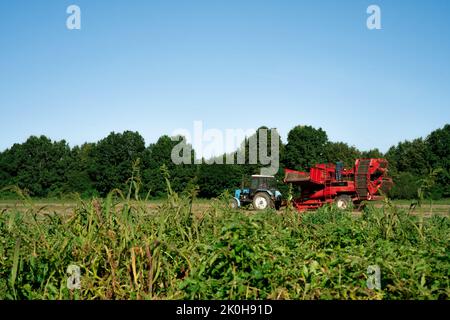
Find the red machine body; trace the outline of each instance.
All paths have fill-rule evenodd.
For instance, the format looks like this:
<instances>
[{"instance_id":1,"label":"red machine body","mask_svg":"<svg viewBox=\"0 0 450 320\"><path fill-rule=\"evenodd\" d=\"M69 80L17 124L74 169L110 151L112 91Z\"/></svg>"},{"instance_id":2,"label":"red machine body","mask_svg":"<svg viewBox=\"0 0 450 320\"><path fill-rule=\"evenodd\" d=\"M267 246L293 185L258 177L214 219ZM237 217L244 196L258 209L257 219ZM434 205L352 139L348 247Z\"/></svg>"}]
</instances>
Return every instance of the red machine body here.
<instances>
[{"instance_id":1,"label":"red machine body","mask_svg":"<svg viewBox=\"0 0 450 320\"><path fill-rule=\"evenodd\" d=\"M315 209L327 203L331 203L339 197L349 199L354 203L358 203L364 200L375 200L380 199L379 190L386 192L392 187L392 179L387 176L388 164L387 159L356 159L354 168L348 169L343 169L339 180L336 179L336 164L318 164L311 168L309 172L302 172L294 170L285 169L285 174L284 183L291 183L300 188L300 197L293 200L294 206L300 211L311 209Z\"/></svg>"}]
</instances>

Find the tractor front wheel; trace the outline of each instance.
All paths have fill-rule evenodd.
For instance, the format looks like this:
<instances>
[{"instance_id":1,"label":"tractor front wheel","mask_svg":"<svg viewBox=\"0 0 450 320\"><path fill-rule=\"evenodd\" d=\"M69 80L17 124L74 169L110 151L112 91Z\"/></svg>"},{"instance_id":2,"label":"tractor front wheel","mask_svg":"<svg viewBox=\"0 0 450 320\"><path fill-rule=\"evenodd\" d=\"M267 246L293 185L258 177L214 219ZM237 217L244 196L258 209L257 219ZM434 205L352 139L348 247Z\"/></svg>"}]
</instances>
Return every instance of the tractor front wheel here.
<instances>
[{"instance_id":1,"label":"tractor front wheel","mask_svg":"<svg viewBox=\"0 0 450 320\"><path fill-rule=\"evenodd\" d=\"M262 193L260 192L255 195L253 199L253 205L254 209L259 210L264 210L268 208L273 208L274 206L273 202L270 198L266 193Z\"/></svg>"},{"instance_id":2,"label":"tractor front wheel","mask_svg":"<svg viewBox=\"0 0 450 320\"><path fill-rule=\"evenodd\" d=\"M348 195L339 195L335 200L336 205L338 209L343 210L345 210L349 208L352 203L352 200L350 196Z\"/></svg>"},{"instance_id":3,"label":"tractor front wheel","mask_svg":"<svg viewBox=\"0 0 450 320\"><path fill-rule=\"evenodd\" d=\"M237 199L236 198L232 198L230 201L230 208L233 209L237 209L239 208L239 204Z\"/></svg>"}]
</instances>

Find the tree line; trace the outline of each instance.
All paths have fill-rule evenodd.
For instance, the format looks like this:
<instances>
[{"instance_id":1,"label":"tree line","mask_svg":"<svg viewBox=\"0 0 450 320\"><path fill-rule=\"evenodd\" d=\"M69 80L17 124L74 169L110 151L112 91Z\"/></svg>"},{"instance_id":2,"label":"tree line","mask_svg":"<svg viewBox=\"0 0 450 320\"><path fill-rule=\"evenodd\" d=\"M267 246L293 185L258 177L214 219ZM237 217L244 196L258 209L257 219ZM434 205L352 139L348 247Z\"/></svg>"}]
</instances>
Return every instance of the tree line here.
<instances>
[{"instance_id":1,"label":"tree line","mask_svg":"<svg viewBox=\"0 0 450 320\"><path fill-rule=\"evenodd\" d=\"M161 171L162 166L166 167L169 173L173 189L178 192L183 190L191 183L197 184L200 197L208 198L217 196L227 189L232 190L240 186L243 178L252 174L259 173L260 166L246 163L229 165L223 164L187 164L175 165L171 159L172 148L179 143L166 135L162 136L154 143L147 145L139 132L126 131L122 133L113 132L96 143L87 143L71 148L65 140L53 141L45 136L31 136L23 143L17 143L0 153L0 196L5 197L12 196L10 186L17 186L33 197L61 197L65 195L76 193L85 198L95 196L104 196L113 189L127 190L131 175L140 182L141 192L155 198L163 197L166 193L164 177ZM436 183L431 190L429 196L435 199L450 197L450 123L430 133L427 137L401 142L391 148L384 154L377 149L362 151L344 142L329 141L327 134L324 130L308 126L296 126L288 134L286 143L280 140L280 167L277 177L281 182L284 168L305 170L317 163L343 161L346 167L352 167L356 158L387 158L390 166L390 175L394 178L395 186L390 192L390 197L408 199L415 198L421 180L429 174L430 170L440 168ZM249 143L247 138L243 146ZM287 186L281 186L282 192Z\"/></svg>"}]
</instances>

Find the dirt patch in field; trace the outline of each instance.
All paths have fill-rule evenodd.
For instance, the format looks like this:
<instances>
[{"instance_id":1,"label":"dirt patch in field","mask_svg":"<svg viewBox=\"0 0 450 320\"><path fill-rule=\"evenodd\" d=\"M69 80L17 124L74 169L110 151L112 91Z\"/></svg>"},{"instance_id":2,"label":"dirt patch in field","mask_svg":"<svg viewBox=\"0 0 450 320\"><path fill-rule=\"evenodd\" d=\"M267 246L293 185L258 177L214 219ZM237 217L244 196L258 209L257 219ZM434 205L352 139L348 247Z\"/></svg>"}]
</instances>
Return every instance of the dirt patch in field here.
<instances>
[{"instance_id":1,"label":"dirt patch in field","mask_svg":"<svg viewBox=\"0 0 450 320\"><path fill-rule=\"evenodd\" d=\"M78 205L76 202L52 203L36 202L30 205L20 201L15 202L9 201L7 202L0 202L0 213L6 211L15 210L23 212L36 212L44 214L51 214L55 213L60 214L71 214ZM431 207L426 205L422 207L425 216L431 216L432 214L443 215L450 215L450 205L444 204L436 204ZM201 214L211 207L209 203L205 201L201 201L193 204L192 210L196 215ZM149 202L144 206L151 211L156 211L162 204L162 202ZM398 204L397 207L407 210L409 209L409 205L402 204ZM251 209L240 209L244 212L252 213L257 211ZM420 210L418 208L411 213L415 215L420 214ZM360 215L361 211L356 210L352 212L355 215ZM282 208L276 212L280 213L280 214L284 212L284 208ZM376 204L375 207L381 208L383 204ZM119 209L123 206L120 204L116 207Z\"/></svg>"}]
</instances>

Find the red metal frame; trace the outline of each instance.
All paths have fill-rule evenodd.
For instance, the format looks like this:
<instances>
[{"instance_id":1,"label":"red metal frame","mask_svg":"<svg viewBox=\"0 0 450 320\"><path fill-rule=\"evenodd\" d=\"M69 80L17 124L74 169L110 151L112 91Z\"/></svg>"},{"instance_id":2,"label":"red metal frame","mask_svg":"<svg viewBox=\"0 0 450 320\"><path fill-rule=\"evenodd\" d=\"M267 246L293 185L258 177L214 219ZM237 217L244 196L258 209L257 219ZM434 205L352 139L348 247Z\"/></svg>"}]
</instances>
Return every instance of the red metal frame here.
<instances>
[{"instance_id":1,"label":"red metal frame","mask_svg":"<svg viewBox=\"0 0 450 320\"><path fill-rule=\"evenodd\" d=\"M302 172L285 168L285 177L284 182L298 185L301 189L301 196L293 201L295 207L300 211L311 209L315 209L322 206L327 203L332 203L338 195L349 195L355 203L364 200L375 200L381 198L379 194L380 189L388 190L392 185L392 180L387 176L388 168L388 163L386 159L356 159L354 168L348 169L343 169L341 174L342 178L340 181L336 181L336 164L318 164L311 168L309 172Z\"/></svg>"}]
</instances>

